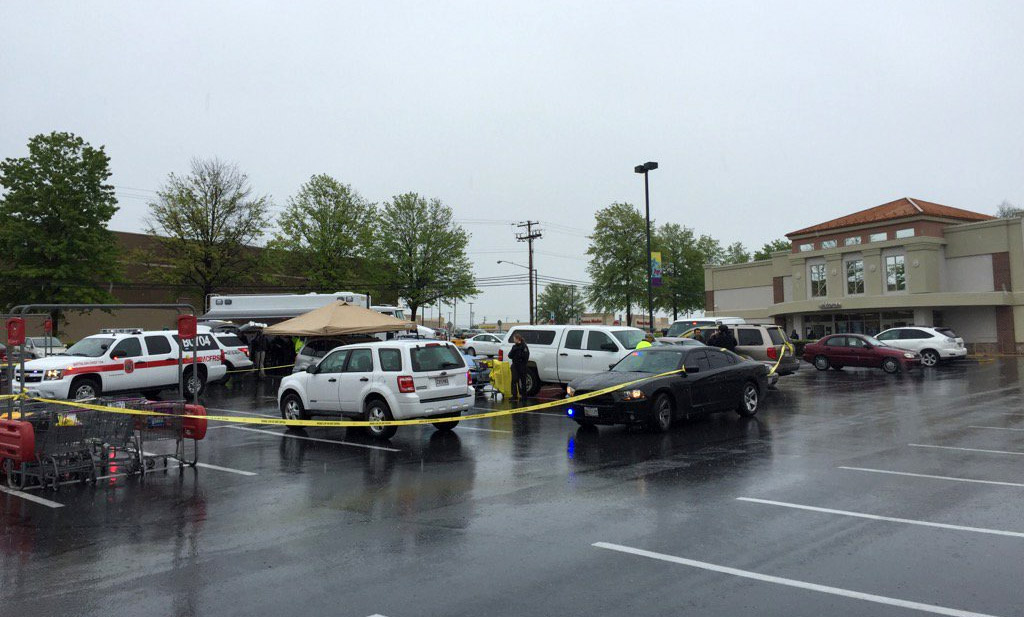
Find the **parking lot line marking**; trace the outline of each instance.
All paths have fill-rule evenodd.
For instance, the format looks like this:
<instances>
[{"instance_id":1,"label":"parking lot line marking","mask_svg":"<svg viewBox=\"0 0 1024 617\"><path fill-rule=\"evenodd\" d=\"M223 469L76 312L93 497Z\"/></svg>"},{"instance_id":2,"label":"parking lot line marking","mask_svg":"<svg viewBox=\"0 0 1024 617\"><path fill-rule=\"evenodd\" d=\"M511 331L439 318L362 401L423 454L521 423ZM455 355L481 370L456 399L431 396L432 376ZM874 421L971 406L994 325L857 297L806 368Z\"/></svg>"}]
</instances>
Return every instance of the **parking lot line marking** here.
<instances>
[{"instance_id":1,"label":"parking lot line marking","mask_svg":"<svg viewBox=\"0 0 1024 617\"><path fill-rule=\"evenodd\" d=\"M198 467L221 471L238 474L238 475L253 476L259 475L257 473L209 464L200 462L196 462L195 466ZM160 456L149 452L143 452L143 456ZM187 466L179 461L179 467Z\"/></svg>"},{"instance_id":2,"label":"parking lot line marking","mask_svg":"<svg viewBox=\"0 0 1024 617\"><path fill-rule=\"evenodd\" d=\"M267 430L238 426L229 426L233 429L268 434L281 437L329 443L371 449L395 452L401 452L400 449L343 441L335 440L283 433Z\"/></svg>"},{"instance_id":3,"label":"parking lot line marking","mask_svg":"<svg viewBox=\"0 0 1024 617\"><path fill-rule=\"evenodd\" d=\"M215 411L219 412L232 413L270 418L276 418L280 416L278 415L243 411L239 410L219 408L207 407L206 409L210 411Z\"/></svg>"},{"instance_id":4,"label":"parking lot line marking","mask_svg":"<svg viewBox=\"0 0 1024 617\"><path fill-rule=\"evenodd\" d=\"M491 429L478 427L460 426L458 430L465 430L480 431L498 433L512 433L512 431L496 429Z\"/></svg>"},{"instance_id":5,"label":"parking lot line marking","mask_svg":"<svg viewBox=\"0 0 1024 617\"><path fill-rule=\"evenodd\" d=\"M559 418L564 418L567 417L563 414L560 414L541 412L525 412L529 415L547 416ZM478 407L475 406L471 408L476 411L484 411L482 412L496 411L492 408Z\"/></svg>"},{"instance_id":6,"label":"parking lot line marking","mask_svg":"<svg viewBox=\"0 0 1024 617\"><path fill-rule=\"evenodd\" d=\"M947 446L923 444L908 444L909 447L915 447L941 449L972 452L987 453L1000 454L1019 455L1024 456L1024 452L1016 451L1007 451L983 449Z\"/></svg>"},{"instance_id":7,"label":"parking lot line marking","mask_svg":"<svg viewBox=\"0 0 1024 617\"><path fill-rule=\"evenodd\" d=\"M1024 483L1016 483L1001 481L995 481L953 477L904 472L866 468L840 466L838 469L860 471L874 473L934 479L972 483L1017 487L1024 488Z\"/></svg>"},{"instance_id":8,"label":"parking lot line marking","mask_svg":"<svg viewBox=\"0 0 1024 617\"><path fill-rule=\"evenodd\" d=\"M611 543L598 542L591 545L597 548L601 548L667 562L764 582L887 605L954 617L995 617L991 615L906 600L829 586L718 565Z\"/></svg>"},{"instance_id":9,"label":"parking lot line marking","mask_svg":"<svg viewBox=\"0 0 1024 617\"><path fill-rule=\"evenodd\" d=\"M980 426L968 426L968 428L977 429L999 430L1012 431L1024 432L1024 428L1014 428L1002 427Z\"/></svg>"},{"instance_id":10,"label":"parking lot line marking","mask_svg":"<svg viewBox=\"0 0 1024 617\"><path fill-rule=\"evenodd\" d=\"M65 506L59 503L36 496L25 492L12 489L6 487L0 486L0 492L24 499L28 501L32 502L52 508L60 508Z\"/></svg>"},{"instance_id":11,"label":"parking lot line marking","mask_svg":"<svg viewBox=\"0 0 1024 617\"><path fill-rule=\"evenodd\" d=\"M817 507L800 504L759 499L753 498L739 497L737 500L746 502L777 506L829 514L835 514L872 520L900 523L960 531L965 531L995 535L1024 538L1024 533L992 529L956 525L885 516L849 511Z\"/></svg>"}]
</instances>

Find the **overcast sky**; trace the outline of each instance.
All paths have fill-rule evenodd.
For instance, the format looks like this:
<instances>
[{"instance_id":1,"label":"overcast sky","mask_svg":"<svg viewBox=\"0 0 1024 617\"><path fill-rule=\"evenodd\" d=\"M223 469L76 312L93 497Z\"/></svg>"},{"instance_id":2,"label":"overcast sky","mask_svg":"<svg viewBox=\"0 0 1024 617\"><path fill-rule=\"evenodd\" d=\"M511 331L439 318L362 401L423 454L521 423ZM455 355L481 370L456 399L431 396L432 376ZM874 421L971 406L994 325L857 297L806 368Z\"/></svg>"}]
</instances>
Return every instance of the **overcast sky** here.
<instances>
[{"instance_id":1,"label":"overcast sky","mask_svg":"<svg viewBox=\"0 0 1024 617\"><path fill-rule=\"evenodd\" d=\"M246 2L3 2L0 6L0 157L23 156L29 136L54 130L71 131L107 149L121 206L112 228L140 232L148 195L172 172L186 172L192 156L215 156L237 163L258 190L282 204L310 174L329 173L377 202L413 190L445 201L474 236L469 249L479 277L518 273L518 268L494 263L500 258L526 263L525 245L516 243L510 222L529 219L547 222L536 260L541 274L585 280L585 252L595 210L617 200L643 205L643 187L632 167L650 159L662 166L651 174L651 216L755 248L790 231L905 196L991 213L1004 198L1024 206L1024 3L1018 2L518 2ZM526 318L526 285L486 291L475 303L476 318Z\"/></svg>"}]
</instances>

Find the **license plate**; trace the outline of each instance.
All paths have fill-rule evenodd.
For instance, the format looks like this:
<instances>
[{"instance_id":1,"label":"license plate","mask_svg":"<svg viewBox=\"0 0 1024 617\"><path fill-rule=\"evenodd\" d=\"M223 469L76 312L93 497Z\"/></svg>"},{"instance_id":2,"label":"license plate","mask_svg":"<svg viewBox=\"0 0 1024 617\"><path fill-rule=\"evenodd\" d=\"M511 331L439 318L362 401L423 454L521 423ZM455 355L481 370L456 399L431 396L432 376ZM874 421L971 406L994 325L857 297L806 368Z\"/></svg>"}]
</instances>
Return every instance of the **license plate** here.
<instances>
[{"instance_id":1,"label":"license plate","mask_svg":"<svg viewBox=\"0 0 1024 617\"><path fill-rule=\"evenodd\" d=\"M597 407L587 406L589 407L584 407L585 416L592 417L596 417L600 414Z\"/></svg>"},{"instance_id":2,"label":"license plate","mask_svg":"<svg viewBox=\"0 0 1024 617\"><path fill-rule=\"evenodd\" d=\"M437 387L441 387L448 386L449 382L448 378L437 378L435 382L435 386Z\"/></svg>"}]
</instances>

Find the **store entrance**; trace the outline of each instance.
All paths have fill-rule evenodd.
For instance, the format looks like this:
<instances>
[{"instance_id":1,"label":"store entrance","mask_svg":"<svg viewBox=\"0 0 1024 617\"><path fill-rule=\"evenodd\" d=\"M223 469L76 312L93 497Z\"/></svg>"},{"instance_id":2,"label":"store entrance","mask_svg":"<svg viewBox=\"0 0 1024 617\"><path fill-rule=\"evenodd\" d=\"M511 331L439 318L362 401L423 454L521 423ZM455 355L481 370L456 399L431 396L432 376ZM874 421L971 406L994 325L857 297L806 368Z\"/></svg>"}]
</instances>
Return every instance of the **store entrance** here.
<instances>
[{"instance_id":1,"label":"store entrance","mask_svg":"<svg viewBox=\"0 0 1024 617\"><path fill-rule=\"evenodd\" d=\"M824 336L837 333L855 333L873 336L889 328L913 325L914 310L895 311L851 313L817 313L804 316L804 336L809 339L818 339Z\"/></svg>"}]
</instances>

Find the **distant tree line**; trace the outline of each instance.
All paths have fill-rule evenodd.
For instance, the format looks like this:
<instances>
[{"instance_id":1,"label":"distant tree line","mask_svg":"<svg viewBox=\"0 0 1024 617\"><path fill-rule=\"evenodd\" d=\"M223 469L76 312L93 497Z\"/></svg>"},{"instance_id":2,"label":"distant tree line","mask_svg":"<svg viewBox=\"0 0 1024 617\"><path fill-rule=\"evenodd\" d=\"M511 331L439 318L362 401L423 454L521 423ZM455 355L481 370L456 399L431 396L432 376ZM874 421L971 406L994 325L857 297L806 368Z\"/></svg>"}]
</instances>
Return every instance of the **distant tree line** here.
<instances>
[{"instance_id":1,"label":"distant tree line","mask_svg":"<svg viewBox=\"0 0 1024 617\"><path fill-rule=\"evenodd\" d=\"M404 298L414 319L420 307L438 300L464 300L479 293L466 250L470 235L455 222L451 208L439 200L407 191L379 205L365 200L354 188L326 174L313 175L289 199L278 217L271 215L271 198L255 192L248 177L235 165L215 158L192 160L188 174L170 173L149 206L145 232L155 235L158 249L128 256L145 265L152 281L188 289L204 297L223 289L285 277L303 278L308 286L321 291L373 291L376 298ZM55 132L30 138L27 156L0 161L0 264L0 306L28 303L113 303L108 284L123 281L118 244L107 226L118 208L107 154L72 133Z\"/></svg>"}]
</instances>

